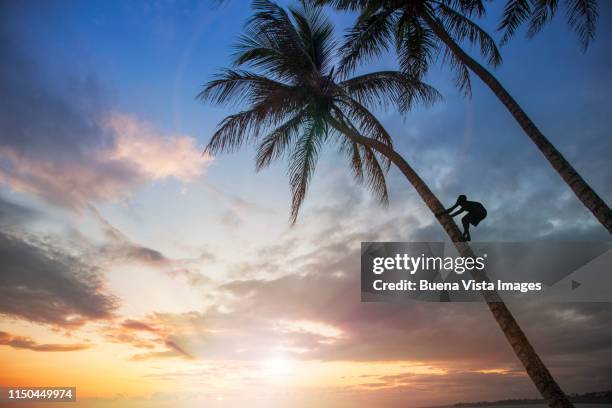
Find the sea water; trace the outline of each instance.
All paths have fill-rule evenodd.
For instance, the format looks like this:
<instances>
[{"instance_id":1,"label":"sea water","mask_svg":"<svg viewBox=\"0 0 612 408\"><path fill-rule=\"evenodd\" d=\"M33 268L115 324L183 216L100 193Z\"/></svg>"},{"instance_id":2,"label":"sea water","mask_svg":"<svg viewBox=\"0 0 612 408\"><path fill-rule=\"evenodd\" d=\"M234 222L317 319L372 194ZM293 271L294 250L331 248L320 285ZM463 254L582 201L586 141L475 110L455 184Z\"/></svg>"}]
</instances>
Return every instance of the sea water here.
<instances>
[{"instance_id":1,"label":"sea water","mask_svg":"<svg viewBox=\"0 0 612 408\"><path fill-rule=\"evenodd\" d=\"M529 404L521 405L518 404L514 405L504 405L482 406L478 406L478 408L543 408L548 406L545 404ZM612 405L608 404L573 404L577 408L612 408ZM464 407L467 408L469 407Z\"/></svg>"}]
</instances>

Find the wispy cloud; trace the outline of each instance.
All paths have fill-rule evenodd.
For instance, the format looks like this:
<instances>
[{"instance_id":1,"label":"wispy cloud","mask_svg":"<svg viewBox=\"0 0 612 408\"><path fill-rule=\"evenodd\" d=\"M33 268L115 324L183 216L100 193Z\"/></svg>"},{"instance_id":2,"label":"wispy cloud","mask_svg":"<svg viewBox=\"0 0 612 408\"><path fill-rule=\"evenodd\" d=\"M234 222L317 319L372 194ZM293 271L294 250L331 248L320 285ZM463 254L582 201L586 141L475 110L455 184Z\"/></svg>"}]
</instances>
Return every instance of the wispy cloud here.
<instances>
[{"instance_id":1,"label":"wispy cloud","mask_svg":"<svg viewBox=\"0 0 612 408\"><path fill-rule=\"evenodd\" d=\"M29 337L23 336L16 336L6 332L0 331L0 345L3 345L18 349L24 349L41 352L65 352L83 350L89 348L90 344L83 344L79 343L73 344L50 344L38 343Z\"/></svg>"},{"instance_id":2,"label":"wispy cloud","mask_svg":"<svg viewBox=\"0 0 612 408\"><path fill-rule=\"evenodd\" d=\"M43 149L36 134L30 134L31 142L26 149L21 146L11 144L9 139L0 140L0 162L5 163L0 168L0 180L14 190L31 194L54 204L74 208L82 208L91 203L102 201L114 201L129 197L135 189L148 183L172 178L182 183L192 183L200 177L212 159L201 155L201 151L192 137L178 135L168 136L157 133L151 126L125 114L113 114L101 124L91 124L93 134L88 137L100 137L99 145L95 147L81 145L89 138L81 133L74 134L74 139L65 142L81 144L75 155L55 155L53 150L62 149L62 139L50 150L37 152L38 148ZM34 132L38 131L25 124L15 126L14 132Z\"/></svg>"},{"instance_id":3,"label":"wispy cloud","mask_svg":"<svg viewBox=\"0 0 612 408\"><path fill-rule=\"evenodd\" d=\"M172 339L172 328L161 324L156 318L150 318L145 320L125 319L119 326L113 325L105 326L102 330L106 339L112 342L126 344L138 349L146 349L146 352L134 354L131 359L135 361L163 359L172 358L193 359L193 357Z\"/></svg>"}]
</instances>

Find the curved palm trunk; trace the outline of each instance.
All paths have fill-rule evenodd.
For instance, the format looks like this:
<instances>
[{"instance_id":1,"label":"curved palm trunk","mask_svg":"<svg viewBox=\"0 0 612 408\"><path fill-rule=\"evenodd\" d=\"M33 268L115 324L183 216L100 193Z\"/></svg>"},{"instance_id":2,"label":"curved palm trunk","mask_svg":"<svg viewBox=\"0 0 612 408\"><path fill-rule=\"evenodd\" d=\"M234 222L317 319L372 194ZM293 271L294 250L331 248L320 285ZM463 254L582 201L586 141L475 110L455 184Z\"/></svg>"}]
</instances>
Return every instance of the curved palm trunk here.
<instances>
[{"instance_id":1,"label":"curved palm trunk","mask_svg":"<svg viewBox=\"0 0 612 408\"><path fill-rule=\"evenodd\" d=\"M569 400L540 358L509 310L496 291L483 291L482 293L489 308L521 363L543 397L552 408L573 408L573 404ZM340 122L331 120L332 126L355 141L376 150L393 162L416 190L422 199L451 239L461 256L466 257L476 257L469 245L461 239L461 232L451 217L447 214L439 215L444 211L444 207L427 185L405 160L402 156L390 147L380 141L362 136ZM488 281L486 273L473 271L472 275L476 280Z\"/></svg>"},{"instance_id":2,"label":"curved palm trunk","mask_svg":"<svg viewBox=\"0 0 612 408\"><path fill-rule=\"evenodd\" d=\"M422 17L436 34L462 62L484 82L504 105L524 131L583 204L612 235L612 210L598 195L547 138L541 132L511 95L489 71L466 53L448 34L440 24L425 12Z\"/></svg>"}]
</instances>

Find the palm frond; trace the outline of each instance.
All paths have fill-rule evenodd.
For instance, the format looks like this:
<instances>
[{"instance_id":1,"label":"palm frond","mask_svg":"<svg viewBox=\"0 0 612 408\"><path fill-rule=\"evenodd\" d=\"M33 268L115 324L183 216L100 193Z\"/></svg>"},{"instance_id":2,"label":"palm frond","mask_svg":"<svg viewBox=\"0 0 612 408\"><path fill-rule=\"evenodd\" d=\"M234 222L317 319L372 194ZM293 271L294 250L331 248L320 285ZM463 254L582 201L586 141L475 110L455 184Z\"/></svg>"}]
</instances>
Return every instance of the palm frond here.
<instances>
[{"instance_id":1,"label":"palm frond","mask_svg":"<svg viewBox=\"0 0 612 408\"><path fill-rule=\"evenodd\" d=\"M352 124L358 132L366 136L380 141L389 146L393 145L392 139L384 127L372 113L366 108L355 100L347 96L339 98L336 106L337 112L341 112L341 117L345 118L344 120Z\"/></svg>"},{"instance_id":2,"label":"palm frond","mask_svg":"<svg viewBox=\"0 0 612 408\"><path fill-rule=\"evenodd\" d=\"M246 139L249 139L250 134L261 127L261 121L256 112L249 110L233 114L228 116L221 121L211 139L205 148L205 153L212 154L235 151L242 146Z\"/></svg>"},{"instance_id":3,"label":"palm frond","mask_svg":"<svg viewBox=\"0 0 612 408\"><path fill-rule=\"evenodd\" d=\"M297 58L301 55L287 47L283 48L282 44L277 44L279 38L272 38L267 32L250 32L251 30L245 29L246 34L241 35L238 41L234 46L233 65L237 67L244 66L258 70L264 74L272 76L282 81L292 80L296 74L304 70L303 60Z\"/></svg>"},{"instance_id":4,"label":"palm frond","mask_svg":"<svg viewBox=\"0 0 612 408\"><path fill-rule=\"evenodd\" d=\"M389 198L385 175L388 168L384 169L380 164L376 154L369 147L363 146L364 153L363 158L364 168L367 175L367 185L369 189L381 204L388 205Z\"/></svg>"},{"instance_id":5,"label":"palm frond","mask_svg":"<svg viewBox=\"0 0 612 408\"><path fill-rule=\"evenodd\" d=\"M298 134L304 123L307 118L303 110L275 129L262 139L257 149L256 164L256 170L258 171L270 165L271 162L277 159L285 153L292 142Z\"/></svg>"},{"instance_id":6,"label":"palm frond","mask_svg":"<svg viewBox=\"0 0 612 408\"><path fill-rule=\"evenodd\" d=\"M349 29L344 39L344 44L341 48L341 52L342 56L340 66L342 72L345 73L354 70L358 62L377 56L381 55L383 51L387 50L392 41L393 35L393 29L395 22L393 9L385 9L371 15L361 18L353 27Z\"/></svg>"},{"instance_id":7,"label":"palm frond","mask_svg":"<svg viewBox=\"0 0 612 408\"><path fill-rule=\"evenodd\" d=\"M587 49L591 41L595 38L596 24L598 17L598 4L597 0L566 0L567 16L568 25L575 31L578 36L583 51Z\"/></svg>"},{"instance_id":8,"label":"palm frond","mask_svg":"<svg viewBox=\"0 0 612 408\"><path fill-rule=\"evenodd\" d=\"M476 44L480 46L480 53L487 61L491 66L498 66L501 62L502 58L493 38L485 31L475 23L468 18L454 10L444 5L439 5L438 12L439 20L446 31L454 37L455 41L459 43L463 41L467 41L471 44Z\"/></svg>"},{"instance_id":9,"label":"palm frond","mask_svg":"<svg viewBox=\"0 0 612 408\"><path fill-rule=\"evenodd\" d=\"M224 104L233 100L244 101L248 101L252 103L257 103L270 96L274 93L291 93L292 90L290 86L261 75L256 74L248 71L225 69L205 85L203 90L197 95L197 99L205 102L209 101L218 104Z\"/></svg>"},{"instance_id":10,"label":"palm frond","mask_svg":"<svg viewBox=\"0 0 612 408\"><path fill-rule=\"evenodd\" d=\"M290 14L277 4L268 0L255 0L253 4L254 13L245 26L244 33L235 46L234 64L239 66L247 64L251 67L261 69L268 73L276 76L280 79L293 79L313 69L313 63L307 50Z\"/></svg>"},{"instance_id":11,"label":"palm frond","mask_svg":"<svg viewBox=\"0 0 612 408\"><path fill-rule=\"evenodd\" d=\"M349 142L348 145L350 145L351 165L353 172L355 178L358 183L362 183L364 179L363 170L363 162L361 156L360 149L360 145L355 142Z\"/></svg>"},{"instance_id":12,"label":"palm frond","mask_svg":"<svg viewBox=\"0 0 612 408\"><path fill-rule=\"evenodd\" d=\"M364 172L368 188L381 204L387 205L389 196L386 183L386 174L390 167L390 161L385 157L380 155L368 147L355 142L350 135L344 133L345 138L344 143L344 150L349 154L352 168L356 181L361 184L364 180ZM344 129L349 129L358 134L360 133L341 110L334 110L335 116L331 122L333 127L334 120L341 123ZM334 128L338 133L343 134L342 128Z\"/></svg>"},{"instance_id":13,"label":"palm frond","mask_svg":"<svg viewBox=\"0 0 612 408\"><path fill-rule=\"evenodd\" d=\"M205 152L212 154L223 152L232 152L239 148L246 142L258 138L262 130L276 126L284 121L288 115L290 115L300 108L300 102L289 98L284 98L284 95L276 95L272 94L270 98L267 98L256 104L252 105L250 109L228 116L220 122L215 132L206 147Z\"/></svg>"},{"instance_id":14,"label":"palm frond","mask_svg":"<svg viewBox=\"0 0 612 408\"><path fill-rule=\"evenodd\" d=\"M416 15L412 14L404 13L398 22L395 35L396 41L396 48L398 55L399 63L401 70L417 77L422 77L428 72L430 63L436 58L439 48L439 43L435 35L428 27L424 25Z\"/></svg>"},{"instance_id":15,"label":"palm frond","mask_svg":"<svg viewBox=\"0 0 612 408\"><path fill-rule=\"evenodd\" d=\"M463 61L456 56L450 49L446 48L443 57L443 61L448 64L451 70L454 74L454 78L455 84L464 95L468 97L472 96L471 85L470 72L468 68Z\"/></svg>"},{"instance_id":16,"label":"palm frond","mask_svg":"<svg viewBox=\"0 0 612 408\"><path fill-rule=\"evenodd\" d=\"M548 23L553 17L557 10L558 6L558 0L533 0L533 6L529 24L528 32L527 33L528 37L532 37L540 31L546 23Z\"/></svg>"},{"instance_id":17,"label":"palm frond","mask_svg":"<svg viewBox=\"0 0 612 408\"><path fill-rule=\"evenodd\" d=\"M302 9L289 8L296 25L296 30L303 46L305 54L307 55L315 69L319 72L327 71L330 67L332 57L336 47L333 37L333 26L329 20L323 15L321 8L315 7L307 3L302 3Z\"/></svg>"},{"instance_id":18,"label":"palm frond","mask_svg":"<svg viewBox=\"0 0 612 408\"><path fill-rule=\"evenodd\" d=\"M297 43L295 40L297 33L289 15L285 9L273 1L267 0L253 0L252 5L254 13L247 22L245 28L254 33L260 32L267 33L269 38L279 38L285 40L293 38L293 41Z\"/></svg>"},{"instance_id":19,"label":"palm frond","mask_svg":"<svg viewBox=\"0 0 612 408\"><path fill-rule=\"evenodd\" d=\"M371 0L314 0L314 3L319 6L327 5L332 7L338 10L346 10L353 11L362 10L367 7L372 3L376 3L376 1L372 2ZM382 3L382 1L378 1L378 3Z\"/></svg>"},{"instance_id":20,"label":"palm frond","mask_svg":"<svg viewBox=\"0 0 612 408\"><path fill-rule=\"evenodd\" d=\"M312 117L304 127L304 132L295 145L294 149L289 160L289 175L292 198L290 220L291 224L295 223L301 207L304 201L312 175L315 169L320 149L327 133L327 125L320 117Z\"/></svg>"},{"instance_id":21,"label":"palm frond","mask_svg":"<svg viewBox=\"0 0 612 408\"><path fill-rule=\"evenodd\" d=\"M532 0L508 0L504 8L502 19L498 28L498 31L502 31L503 35L500 43L503 45L507 43L515 34L519 27L530 18L532 11L531 6Z\"/></svg>"},{"instance_id":22,"label":"palm frond","mask_svg":"<svg viewBox=\"0 0 612 408\"><path fill-rule=\"evenodd\" d=\"M527 36L531 38L541 31L544 26L551 21L557 12L559 7L559 0L507 0L504 10L502 19L498 29L505 31L500 44L505 44L515 33L519 26L528 21L528 27ZM572 30L577 34L582 49L586 50L591 41L595 38L596 24L598 17L598 0L565 0L564 5L566 12L567 23Z\"/></svg>"},{"instance_id":23,"label":"palm frond","mask_svg":"<svg viewBox=\"0 0 612 408\"><path fill-rule=\"evenodd\" d=\"M419 102L425 105L429 105L439 100L441 96L434 88L422 82L419 78L403 72L393 71L380 71L351 78L340 83L339 86L351 97L361 104L368 108L381 107L385 109L391 104L397 107L402 112L406 112L415 102Z\"/></svg>"},{"instance_id":24,"label":"palm frond","mask_svg":"<svg viewBox=\"0 0 612 408\"><path fill-rule=\"evenodd\" d=\"M443 3L448 7L458 11L462 14L467 17L480 17L484 16L486 9L483 0L445 0Z\"/></svg>"}]
</instances>

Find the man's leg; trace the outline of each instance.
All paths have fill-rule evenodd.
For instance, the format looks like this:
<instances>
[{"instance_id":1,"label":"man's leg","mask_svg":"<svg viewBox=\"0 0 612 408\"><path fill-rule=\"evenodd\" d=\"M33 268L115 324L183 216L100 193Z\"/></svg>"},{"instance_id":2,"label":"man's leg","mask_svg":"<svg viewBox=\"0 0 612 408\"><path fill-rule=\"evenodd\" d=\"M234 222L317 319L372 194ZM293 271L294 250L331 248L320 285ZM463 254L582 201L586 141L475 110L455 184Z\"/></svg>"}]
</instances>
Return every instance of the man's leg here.
<instances>
[{"instance_id":1,"label":"man's leg","mask_svg":"<svg viewBox=\"0 0 612 408\"><path fill-rule=\"evenodd\" d=\"M462 223L464 231L463 233L463 237L465 241L470 241L471 239L469 232L469 224L468 215L467 215L462 218Z\"/></svg>"}]
</instances>

